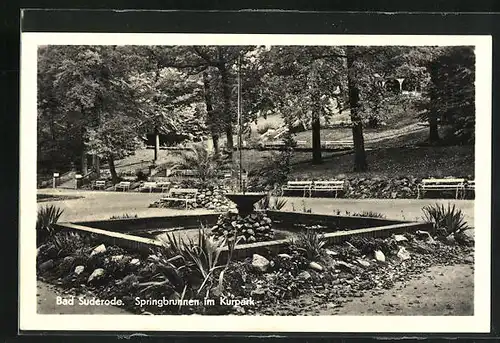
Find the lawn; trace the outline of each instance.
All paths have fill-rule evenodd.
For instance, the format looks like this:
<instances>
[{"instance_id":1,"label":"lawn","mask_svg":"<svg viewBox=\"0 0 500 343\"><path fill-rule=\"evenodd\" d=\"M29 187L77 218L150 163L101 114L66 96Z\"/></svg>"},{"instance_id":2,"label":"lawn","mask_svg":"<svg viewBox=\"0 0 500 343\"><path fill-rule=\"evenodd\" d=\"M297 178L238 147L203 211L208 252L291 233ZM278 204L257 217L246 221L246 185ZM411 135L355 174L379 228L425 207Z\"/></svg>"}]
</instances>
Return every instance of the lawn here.
<instances>
[{"instance_id":1,"label":"lawn","mask_svg":"<svg viewBox=\"0 0 500 343\"><path fill-rule=\"evenodd\" d=\"M364 177L389 177L406 176L423 177L474 176L474 146L451 146L449 147L422 147L400 148L376 149L366 151L369 171L362 173L353 173L354 154L348 154L324 159L324 163L320 165L313 165L305 161L293 167L292 178L324 178L329 179L334 178L341 174Z\"/></svg>"}]
</instances>

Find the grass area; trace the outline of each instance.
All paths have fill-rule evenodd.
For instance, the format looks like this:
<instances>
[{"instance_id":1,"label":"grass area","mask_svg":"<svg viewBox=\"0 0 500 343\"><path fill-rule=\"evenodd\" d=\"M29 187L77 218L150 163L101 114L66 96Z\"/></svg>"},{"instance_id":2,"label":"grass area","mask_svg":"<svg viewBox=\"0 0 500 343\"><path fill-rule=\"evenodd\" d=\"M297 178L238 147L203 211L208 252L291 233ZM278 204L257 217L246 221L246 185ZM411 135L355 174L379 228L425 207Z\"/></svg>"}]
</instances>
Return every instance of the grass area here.
<instances>
[{"instance_id":1,"label":"grass area","mask_svg":"<svg viewBox=\"0 0 500 343\"><path fill-rule=\"evenodd\" d=\"M406 176L423 177L470 176L474 176L474 146L452 146L448 147L391 148L367 151L367 159L369 171L362 173L356 173L352 172L354 155L350 154L331 158L326 158L323 164L319 165L313 165L309 163L304 163L293 168L292 174L292 178L334 178L341 174L352 176L369 177L381 177L385 176L389 177Z\"/></svg>"},{"instance_id":2,"label":"grass area","mask_svg":"<svg viewBox=\"0 0 500 343\"><path fill-rule=\"evenodd\" d=\"M37 201L38 203L42 202L70 200L75 199L79 199L84 197L80 196L60 195L41 194L37 194Z\"/></svg>"}]
</instances>

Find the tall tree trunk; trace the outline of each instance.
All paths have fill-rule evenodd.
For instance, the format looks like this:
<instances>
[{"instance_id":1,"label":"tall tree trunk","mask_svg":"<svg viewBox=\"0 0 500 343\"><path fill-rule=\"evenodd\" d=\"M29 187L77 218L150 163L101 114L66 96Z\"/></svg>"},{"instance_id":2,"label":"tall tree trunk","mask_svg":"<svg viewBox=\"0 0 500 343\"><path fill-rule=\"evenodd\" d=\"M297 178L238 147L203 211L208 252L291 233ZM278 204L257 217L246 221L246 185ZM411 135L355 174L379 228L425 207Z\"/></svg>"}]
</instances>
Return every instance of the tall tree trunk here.
<instances>
[{"instance_id":1,"label":"tall tree trunk","mask_svg":"<svg viewBox=\"0 0 500 343\"><path fill-rule=\"evenodd\" d=\"M205 104L206 102L208 124L211 131L211 135L213 143L213 147L215 156L220 156L219 143L219 127L218 120L214 111L213 106L212 99L210 91L210 86L208 78L208 73L204 71L203 75L204 89Z\"/></svg>"},{"instance_id":2,"label":"tall tree trunk","mask_svg":"<svg viewBox=\"0 0 500 343\"><path fill-rule=\"evenodd\" d=\"M359 108L359 91L353 78L354 77L353 64L354 60L353 51L353 47L346 47L348 81L349 99L351 115L352 129L354 148L354 172L362 172L367 170L366 151L365 153L362 122L358 112Z\"/></svg>"},{"instance_id":3,"label":"tall tree trunk","mask_svg":"<svg viewBox=\"0 0 500 343\"><path fill-rule=\"evenodd\" d=\"M312 98L313 102L312 115L312 121L311 125L312 131L312 164L322 164L321 140L320 119L320 113L319 98L318 94L314 94Z\"/></svg>"},{"instance_id":4,"label":"tall tree trunk","mask_svg":"<svg viewBox=\"0 0 500 343\"><path fill-rule=\"evenodd\" d=\"M436 112L435 107L437 107L437 101L439 101L437 98L436 89L434 89L435 85L437 81L438 73L438 68L437 64L433 63L430 67L430 75L432 84L430 88L429 97L430 95L430 106L428 119L429 125L429 143L432 144L437 143L440 139L438 129L437 113Z\"/></svg>"},{"instance_id":5,"label":"tall tree trunk","mask_svg":"<svg viewBox=\"0 0 500 343\"><path fill-rule=\"evenodd\" d=\"M158 129L155 125L154 134L154 161L155 163L158 159L159 155L159 144L160 146L159 139L159 134Z\"/></svg>"},{"instance_id":6,"label":"tall tree trunk","mask_svg":"<svg viewBox=\"0 0 500 343\"><path fill-rule=\"evenodd\" d=\"M82 175L86 175L88 172L88 157L85 150L83 150L81 160L81 169Z\"/></svg>"},{"instance_id":7,"label":"tall tree trunk","mask_svg":"<svg viewBox=\"0 0 500 343\"><path fill-rule=\"evenodd\" d=\"M223 109L225 126L225 130L227 141L227 147L230 158L233 156L234 145L233 136L233 126L232 128L233 120L233 116L231 112L231 104L230 99L231 95L228 72L226 68L225 64L220 64L219 69L221 76L223 91Z\"/></svg>"},{"instance_id":8,"label":"tall tree trunk","mask_svg":"<svg viewBox=\"0 0 500 343\"><path fill-rule=\"evenodd\" d=\"M117 174L114 162L114 159L110 154L107 159L108 161L108 162L113 184L114 183L118 183L119 179Z\"/></svg>"},{"instance_id":9,"label":"tall tree trunk","mask_svg":"<svg viewBox=\"0 0 500 343\"><path fill-rule=\"evenodd\" d=\"M93 169L94 169L96 173L96 177L99 178L100 178L100 160L98 155L96 154L94 154L93 157Z\"/></svg>"},{"instance_id":10,"label":"tall tree trunk","mask_svg":"<svg viewBox=\"0 0 500 343\"><path fill-rule=\"evenodd\" d=\"M438 127L437 118L435 114L431 113L429 116L429 143L433 144L439 142L440 138L439 135Z\"/></svg>"}]
</instances>

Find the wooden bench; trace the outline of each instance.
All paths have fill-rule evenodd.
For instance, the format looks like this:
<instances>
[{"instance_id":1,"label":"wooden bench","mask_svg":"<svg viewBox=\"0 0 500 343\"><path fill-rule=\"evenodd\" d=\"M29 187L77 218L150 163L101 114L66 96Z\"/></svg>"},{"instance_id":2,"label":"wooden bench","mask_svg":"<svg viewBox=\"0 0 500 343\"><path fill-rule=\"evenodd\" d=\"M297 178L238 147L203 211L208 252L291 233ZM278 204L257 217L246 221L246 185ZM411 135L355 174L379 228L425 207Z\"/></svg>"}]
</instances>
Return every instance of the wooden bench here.
<instances>
[{"instance_id":1,"label":"wooden bench","mask_svg":"<svg viewBox=\"0 0 500 343\"><path fill-rule=\"evenodd\" d=\"M197 176L197 174L196 170L186 169L167 169L167 176Z\"/></svg>"},{"instance_id":2,"label":"wooden bench","mask_svg":"<svg viewBox=\"0 0 500 343\"><path fill-rule=\"evenodd\" d=\"M141 184L138 190L140 192L147 189L150 193L154 190L158 188L158 184L155 182L145 182Z\"/></svg>"},{"instance_id":3,"label":"wooden bench","mask_svg":"<svg viewBox=\"0 0 500 343\"><path fill-rule=\"evenodd\" d=\"M353 141L351 140L339 140L337 141L321 141L321 146L325 148L342 147L349 147L353 146Z\"/></svg>"},{"instance_id":4,"label":"wooden bench","mask_svg":"<svg viewBox=\"0 0 500 343\"><path fill-rule=\"evenodd\" d=\"M172 188L171 190L170 188L168 195L162 198L163 201L165 201L184 202L185 204L186 209L188 208L188 204L191 202L196 202L196 197L198 193L198 189L182 188ZM179 197L179 195L187 195L190 197L183 198Z\"/></svg>"},{"instance_id":5,"label":"wooden bench","mask_svg":"<svg viewBox=\"0 0 500 343\"><path fill-rule=\"evenodd\" d=\"M129 181L121 181L121 182L117 184L116 183L114 187L115 191L118 189L122 189L123 191L130 190L131 182Z\"/></svg>"},{"instance_id":6,"label":"wooden bench","mask_svg":"<svg viewBox=\"0 0 500 343\"><path fill-rule=\"evenodd\" d=\"M475 180L467 180L466 182L464 196L465 198L465 192L467 191L471 191L469 192L475 193Z\"/></svg>"},{"instance_id":7,"label":"wooden bench","mask_svg":"<svg viewBox=\"0 0 500 343\"><path fill-rule=\"evenodd\" d=\"M106 181L104 180L96 180L92 185L92 189L100 189L104 190L106 187Z\"/></svg>"},{"instance_id":8,"label":"wooden bench","mask_svg":"<svg viewBox=\"0 0 500 343\"><path fill-rule=\"evenodd\" d=\"M315 192L335 192L335 197L337 197L339 191L343 191L344 189L344 181L340 180L329 180L327 181L314 181L313 184L312 191Z\"/></svg>"},{"instance_id":9,"label":"wooden bench","mask_svg":"<svg viewBox=\"0 0 500 343\"><path fill-rule=\"evenodd\" d=\"M305 197L307 193L311 196L311 190L313 185L313 181L288 181L286 186L283 186L281 192L282 197L283 195L286 191L303 191L303 197Z\"/></svg>"},{"instance_id":10,"label":"wooden bench","mask_svg":"<svg viewBox=\"0 0 500 343\"><path fill-rule=\"evenodd\" d=\"M465 179L461 178L431 179L423 179L421 183L417 187L417 199L424 196L426 192L431 191L455 191L455 198L458 199L460 195L463 195L465 188Z\"/></svg>"}]
</instances>

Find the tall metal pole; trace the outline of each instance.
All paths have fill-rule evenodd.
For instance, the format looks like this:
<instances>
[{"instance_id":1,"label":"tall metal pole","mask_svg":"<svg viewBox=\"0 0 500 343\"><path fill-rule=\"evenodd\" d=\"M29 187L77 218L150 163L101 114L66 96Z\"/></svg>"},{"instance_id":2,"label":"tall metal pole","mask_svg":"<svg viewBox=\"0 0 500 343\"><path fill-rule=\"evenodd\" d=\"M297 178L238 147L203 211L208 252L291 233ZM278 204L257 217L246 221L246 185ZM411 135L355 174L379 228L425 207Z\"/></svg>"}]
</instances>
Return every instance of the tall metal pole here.
<instances>
[{"instance_id":1,"label":"tall metal pole","mask_svg":"<svg viewBox=\"0 0 500 343\"><path fill-rule=\"evenodd\" d=\"M238 66L237 79L238 83L237 88L237 101L238 123L238 141L239 163L239 169L238 174L239 188L240 192L245 192L243 185L242 178L242 129L241 106L241 54L238 57Z\"/></svg>"}]
</instances>

